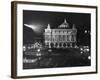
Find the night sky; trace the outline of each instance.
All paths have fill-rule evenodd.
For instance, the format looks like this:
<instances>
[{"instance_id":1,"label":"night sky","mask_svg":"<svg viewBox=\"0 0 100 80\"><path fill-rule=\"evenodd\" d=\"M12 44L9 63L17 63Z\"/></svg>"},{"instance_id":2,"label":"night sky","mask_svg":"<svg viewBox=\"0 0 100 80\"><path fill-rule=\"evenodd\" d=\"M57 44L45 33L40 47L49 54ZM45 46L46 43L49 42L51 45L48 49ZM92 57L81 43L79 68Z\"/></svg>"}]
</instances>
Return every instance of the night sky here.
<instances>
[{"instance_id":1,"label":"night sky","mask_svg":"<svg viewBox=\"0 0 100 80\"><path fill-rule=\"evenodd\" d=\"M65 18L68 23L69 23L70 27L71 28L74 23L76 27L78 32L77 33L77 44L80 45L90 45L90 35L89 33L85 34L84 31L86 30L90 31L91 29L90 23L91 17L91 15L86 13L87 14L83 13L75 13L59 12L55 12L39 11L35 11L23 10L23 34L24 34L23 37L23 42L24 44L29 43L34 43L32 42L36 39L43 39L43 33L45 28L47 28L47 25L50 24L51 28L58 28L58 26L64 22L64 20ZM25 26L24 25L25 24L34 25L36 28L37 29L33 31L32 29Z\"/></svg>"}]
</instances>

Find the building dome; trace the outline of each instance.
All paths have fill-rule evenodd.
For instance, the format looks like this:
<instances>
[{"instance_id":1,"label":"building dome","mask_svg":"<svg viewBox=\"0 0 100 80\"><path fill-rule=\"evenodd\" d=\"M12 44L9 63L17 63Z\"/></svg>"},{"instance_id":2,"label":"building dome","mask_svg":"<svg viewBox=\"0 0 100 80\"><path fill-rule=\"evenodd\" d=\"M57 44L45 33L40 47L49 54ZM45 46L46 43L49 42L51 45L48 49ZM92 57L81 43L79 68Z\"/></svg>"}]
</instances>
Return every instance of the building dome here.
<instances>
[{"instance_id":1,"label":"building dome","mask_svg":"<svg viewBox=\"0 0 100 80\"><path fill-rule=\"evenodd\" d=\"M66 18L62 24L57 27L59 28L69 28L69 24L67 23Z\"/></svg>"}]
</instances>

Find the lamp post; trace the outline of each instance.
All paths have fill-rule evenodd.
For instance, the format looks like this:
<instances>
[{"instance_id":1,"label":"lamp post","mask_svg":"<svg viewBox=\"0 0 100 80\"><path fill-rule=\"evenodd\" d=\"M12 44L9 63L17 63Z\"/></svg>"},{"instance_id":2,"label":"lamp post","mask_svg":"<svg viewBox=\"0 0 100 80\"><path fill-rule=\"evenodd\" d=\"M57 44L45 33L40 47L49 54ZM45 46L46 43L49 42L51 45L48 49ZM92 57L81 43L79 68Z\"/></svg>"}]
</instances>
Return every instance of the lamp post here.
<instances>
[{"instance_id":1,"label":"lamp post","mask_svg":"<svg viewBox=\"0 0 100 80\"><path fill-rule=\"evenodd\" d=\"M38 61L38 65L36 66L40 67L40 63L41 57L41 50L39 49L37 49L37 53L36 54Z\"/></svg>"}]
</instances>

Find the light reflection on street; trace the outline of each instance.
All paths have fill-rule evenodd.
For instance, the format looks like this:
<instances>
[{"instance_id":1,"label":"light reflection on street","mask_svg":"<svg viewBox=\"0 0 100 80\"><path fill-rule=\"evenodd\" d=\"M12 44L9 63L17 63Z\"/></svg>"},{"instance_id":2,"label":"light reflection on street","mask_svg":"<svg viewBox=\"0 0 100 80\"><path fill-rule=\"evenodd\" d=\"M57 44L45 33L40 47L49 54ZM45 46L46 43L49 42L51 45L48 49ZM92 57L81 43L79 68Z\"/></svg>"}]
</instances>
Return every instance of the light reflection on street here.
<instances>
[{"instance_id":1,"label":"light reflection on street","mask_svg":"<svg viewBox=\"0 0 100 80\"><path fill-rule=\"evenodd\" d=\"M47 68L51 67L49 68L56 67L67 67L82 66L88 66L92 65L89 63L91 63L91 59L89 47L84 46L77 48L60 49L53 49L55 48L49 49L47 48L43 49L45 48L41 49L43 48L39 49L41 48L33 49L34 48L30 49L31 47L31 45L29 49L29 47L25 49L23 57L24 58L23 61L23 66L24 64L23 68L26 69L42 68ZM22 47L25 48L25 47L26 46Z\"/></svg>"}]
</instances>

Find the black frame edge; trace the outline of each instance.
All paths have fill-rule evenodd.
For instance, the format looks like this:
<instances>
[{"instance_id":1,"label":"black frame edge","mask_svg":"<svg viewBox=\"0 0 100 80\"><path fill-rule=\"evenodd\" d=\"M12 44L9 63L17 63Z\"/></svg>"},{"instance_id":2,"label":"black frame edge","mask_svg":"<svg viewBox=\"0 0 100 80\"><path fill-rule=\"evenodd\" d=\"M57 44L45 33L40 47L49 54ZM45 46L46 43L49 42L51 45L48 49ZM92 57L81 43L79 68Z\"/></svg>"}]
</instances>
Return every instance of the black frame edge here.
<instances>
[{"instance_id":1,"label":"black frame edge","mask_svg":"<svg viewBox=\"0 0 100 80\"><path fill-rule=\"evenodd\" d=\"M96 7L96 73L98 73L98 7Z\"/></svg>"},{"instance_id":2,"label":"black frame edge","mask_svg":"<svg viewBox=\"0 0 100 80\"><path fill-rule=\"evenodd\" d=\"M97 8L97 6L88 5L84 5L74 4L67 4L57 3L53 3L41 2L37 2L25 1L11 1L14 2L17 4L32 4L41 5L45 5L58 6L63 6L61 7L65 6L74 7L87 8Z\"/></svg>"},{"instance_id":3,"label":"black frame edge","mask_svg":"<svg viewBox=\"0 0 100 80\"><path fill-rule=\"evenodd\" d=\"M35 75L31 76L18 76L13 79L17 79L30 78L39 78L46 77L50 77L63 76L69 76L82 75L88 75L92 74L90 75L98 73L96 72L84 72L82 73L71 73L65 74L67 73L63 74L65 73L61 74L57 74L45 75L41 75L33 76Z\"/></svg>"},{"instance_id":4,"label":"black frame edge","mask_svg":"<svg viewBox=\"0 0 100 80\"><path fill-rule=\"evenodd\" d=\"M16 78L17 74L17 68L16 70L17 62L16 54L17 56L16 51L16 3L15 2L11 2L11 78Z\"/></svg>"}]
</instances>

